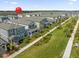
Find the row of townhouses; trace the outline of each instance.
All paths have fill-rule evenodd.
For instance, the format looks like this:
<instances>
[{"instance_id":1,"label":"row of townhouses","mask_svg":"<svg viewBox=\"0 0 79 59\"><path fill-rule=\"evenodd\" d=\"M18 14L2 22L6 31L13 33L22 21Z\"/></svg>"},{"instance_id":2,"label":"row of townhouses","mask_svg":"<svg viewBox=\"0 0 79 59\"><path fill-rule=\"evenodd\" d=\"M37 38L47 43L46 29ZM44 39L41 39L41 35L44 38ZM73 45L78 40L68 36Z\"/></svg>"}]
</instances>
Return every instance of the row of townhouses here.
<instances>
[{"instance_id":1,"label":"row of townhouses","mask_svg":"<svg viewBox=\"0 0 79 59\"><path fill-rule=\"evenodd\" d=\"M37 32L39 32L42 28L43 27L47 27L55 22L59 21L61 19L66 17L67 16L63 15L56 17L50 18L52 17L24 17L21 15L16 16L18 15L9 15L7 16L0 16L0 48L1 52L4 48L4 50L8 50L6 48L6 45L12 41L16 43L17 45L19 43L19 39L20 40L26 35L30 36L30 37Z\"/></svg>"}]
</instances>

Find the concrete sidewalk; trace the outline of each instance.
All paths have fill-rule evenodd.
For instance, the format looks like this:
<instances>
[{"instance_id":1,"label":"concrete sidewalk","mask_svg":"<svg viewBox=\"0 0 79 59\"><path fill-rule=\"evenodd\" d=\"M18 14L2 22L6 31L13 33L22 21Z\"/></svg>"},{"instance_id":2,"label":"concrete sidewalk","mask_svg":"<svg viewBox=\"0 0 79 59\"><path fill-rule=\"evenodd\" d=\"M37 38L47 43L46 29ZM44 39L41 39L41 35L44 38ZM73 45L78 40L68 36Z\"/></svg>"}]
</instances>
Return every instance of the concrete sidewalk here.
<instances>
[{"instance_id":1,"label":"concrete sidewalk","mask_svg":"<svg viewBox=\"0 0 79 59\"><path fill-rule=\"evenodd\" d=\"M69 40L64 53L63 58L69 58L71 53L73 43L76 32L78 27L79 21L79 20L78 20L75 26L72 34Z\"/></svg>"}]
</instances>

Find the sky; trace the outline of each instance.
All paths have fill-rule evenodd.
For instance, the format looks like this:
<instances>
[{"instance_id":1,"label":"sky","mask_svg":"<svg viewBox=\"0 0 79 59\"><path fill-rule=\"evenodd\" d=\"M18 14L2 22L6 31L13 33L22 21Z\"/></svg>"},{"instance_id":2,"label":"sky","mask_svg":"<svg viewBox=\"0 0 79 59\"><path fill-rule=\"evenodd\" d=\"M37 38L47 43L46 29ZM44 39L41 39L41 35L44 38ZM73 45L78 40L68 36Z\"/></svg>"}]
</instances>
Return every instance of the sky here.
<instances>
[{"instance_id":1,"label":"sky","mask_svg":"<svg viewBox=\"0 0 79 59\"><path fill-rule=\"evenodd\" d=\"M15 10L16 7L20 7L24 10L79 10L79 0L0 0L0 10Z\"/></svg>"}]
</instances>

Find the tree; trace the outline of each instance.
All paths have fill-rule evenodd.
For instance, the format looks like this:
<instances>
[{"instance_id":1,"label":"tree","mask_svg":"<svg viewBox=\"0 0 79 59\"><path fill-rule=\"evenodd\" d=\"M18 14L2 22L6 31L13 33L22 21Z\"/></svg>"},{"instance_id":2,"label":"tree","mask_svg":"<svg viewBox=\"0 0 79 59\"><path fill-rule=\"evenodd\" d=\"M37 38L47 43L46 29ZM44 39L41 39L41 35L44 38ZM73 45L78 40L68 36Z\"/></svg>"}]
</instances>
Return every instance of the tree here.
<instances>
[{"instance_id":1,"label":"tree","mask_svg":"<svg viewBox=\"0 0 79 59\"><path fill-rule=\"evenodd\" d=\"M62 25L58 25L60 26L56 29L62 29Z\"/></svg>"},{"instance_id":2,"label":"tree","mask_svg":"<svg viewBox=\"0 0 79 59\"><path fill-rule=\"evenodd\" d=\"M10 36L8 39L9 43L8 44L8 48L10 51L15 49L16 47L16 46L13 41L14 36Z\"/></svg>"}]
</instances>

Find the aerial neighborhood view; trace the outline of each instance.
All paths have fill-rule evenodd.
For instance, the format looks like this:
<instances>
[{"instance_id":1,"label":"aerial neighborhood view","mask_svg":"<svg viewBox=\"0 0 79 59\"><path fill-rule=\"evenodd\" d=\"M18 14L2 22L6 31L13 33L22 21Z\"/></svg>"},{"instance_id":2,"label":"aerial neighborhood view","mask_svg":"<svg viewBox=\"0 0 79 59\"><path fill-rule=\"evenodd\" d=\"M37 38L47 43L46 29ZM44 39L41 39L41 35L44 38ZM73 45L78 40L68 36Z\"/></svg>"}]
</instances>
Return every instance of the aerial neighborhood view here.
<instances>
[{"instance_id":1,"label":"aerial neighborhood view","mask_svg":"<svg viewBox=\"0 0 79 59\"><path fill-rule=\"evenodd\" d=\"M69 6L66 6L64 5L67 2L66 0L63 0L63 1L59 1L59 4L60 4L61 8L57 7L57 5L55 7L57 7L56 9L52 9L52 8L54 8L54 6L50 6L50 5L52 5L53 2L55 4L55 3L58 3L58 2L54 1L50 2L50 0L49 0L50 4L49 5L46 5L46 3L48 3L48 0L46 0L46 3L44 3L45 1L44 0L40 3L39 1L35 1L36 2L32 1L30 4L31 4L30 6L28 6L29 4L27 4L27 7L33 8L33 10L32 9L29 9L27 10L25 6L26 6L25 2L29 2L29 1L25 1L25 0L23 1L23 2L22 1L20 1L19 2L15 0L16 2L10 1L10 0L7 0L7 1L4 0L4 2L2 0L0 0L2 2L1 5L3 5L3 6L0 6L1 11L0 11L0 58L79 58L79 11L78 8L76 8L76 5L74 5L77 2L77 0L69 0L70 4ZM36 3L36 6L34 7L32 6L32 3L34 5ZM43 2L46 6L43 5ZM5 3L5 5L2 4ZM11 5L8 5L8 4L11 4ZM64 9L64 6L65 6L65 9ZM46 8L46 9L43 9L43 8ZM60 3L63 2L62 4ZM21 2L23 3L21 4ZM38 4L40 4L40 6ZM4 7L6 5L6 7ZM72 7L72 5L74 6ZM38 8L37 6L39 6ZM48 6L50 6L49 8ZM71 8L69 9L69 7ZM24 1L24 4L23 4ZM12 9L11 6L12 6ZM50 8L51 7L51 9Z\"/></svg>"}]
</instances>

